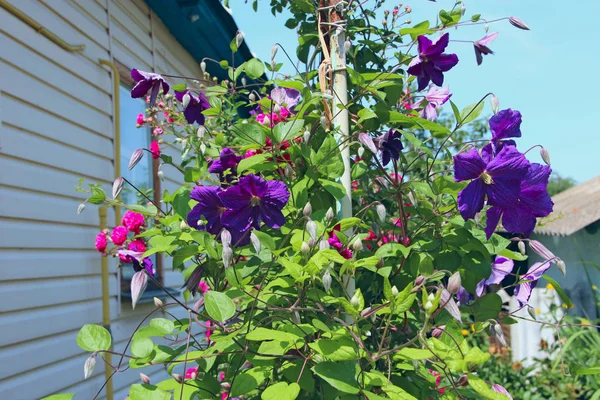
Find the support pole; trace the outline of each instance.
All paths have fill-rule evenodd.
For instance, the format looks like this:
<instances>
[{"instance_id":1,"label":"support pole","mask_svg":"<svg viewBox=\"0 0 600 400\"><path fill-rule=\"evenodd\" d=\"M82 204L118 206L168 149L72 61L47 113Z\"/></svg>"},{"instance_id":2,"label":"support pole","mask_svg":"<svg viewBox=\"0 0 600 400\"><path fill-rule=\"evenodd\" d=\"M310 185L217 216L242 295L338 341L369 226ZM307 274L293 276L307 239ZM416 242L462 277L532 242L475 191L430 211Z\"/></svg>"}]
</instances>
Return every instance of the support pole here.
<instances>
[{"instance_id":1,"label":"support pole","mask_svg":"<svg viewBox=\"0 0 600 400\"><path fill-rule=\"evenodd\" d=\"M109 271L108 258L104 256L101 256L101 276L102 298L102 326L110 332L111 319L110 314L110 304L109 281ZM112 378L112 370L107 366L112 364L112 357L111 353L104 353L104 358L108 365L103 365L105 369L106 391L106 400L113 400L114 396L114 392ZM107 228L107 207L100 207L99 210L100 230ZM112 346L109 350L112 350Z\"/></svg>"}]
</instances>

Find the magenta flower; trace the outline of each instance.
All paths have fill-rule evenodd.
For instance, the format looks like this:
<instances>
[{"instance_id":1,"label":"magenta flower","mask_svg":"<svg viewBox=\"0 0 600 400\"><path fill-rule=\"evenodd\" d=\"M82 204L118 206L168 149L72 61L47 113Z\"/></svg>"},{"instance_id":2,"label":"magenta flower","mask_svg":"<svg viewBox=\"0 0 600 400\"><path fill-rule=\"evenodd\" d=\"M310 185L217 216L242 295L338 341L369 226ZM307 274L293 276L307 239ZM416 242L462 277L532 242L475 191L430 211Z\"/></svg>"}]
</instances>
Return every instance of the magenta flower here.
<instances>
[{"instance_id":1,"label":"magenta flower","mask_svg":"<svg viewBox=\"0 0 600 400\"><path fill-rule=\"evenodd\" d=\"M417 77L418 89L420 91L426 88L430 81L438 86L442 86L444 79L443 72L447 72L458 63L458 57L454 54L447 54L443 53L449 42L449 34L447 33L433 41L422 35L418 37L418 48L419 54L410 63L407 72Z\"/></svg>"},{"instance_id":2,"label":"magenta flower","mask_svg":"<svg viewBox=\"0 0 600 400\"><path fill-rule=\"evenodd\" d=\"M520 111L509 109L499 111L499 113L491 117L489 123L492 134L492 142L496 142L503 139L521 137L521 133L520 126L522 121L522 117Z\"/></svg>"},{"instance_id":3,"label":"magenta flower","mask_svg":"<svg viewBox=\"0 0 600 400\"><path fill-rule=\"evenodd\" d=\"M202 111L211 108L207 98L202 92L196 95L189 91L188 89L183 92L175 91L175 96L178 101L183 102L183 98L185 94L189 94L190 100L187 106L184 110L184 116L188 124L192 124L196 122L200 125L204 125L205 121L205 117Z\"/></svg>"},{"instance_id":4,"label":"magenta flower","mask_svg":"<svg viewBox=\"0 0 600 400\"><path fill-rule=\"evenodd\" d=\"M119 246L123 244L127 239L127 236L128 232L126 227L122 226L118 226L113 229L113 230L111 234L111 239L115 245Z\"/></svg>"},{"instance_id":5,"label":"magenta flower","mask_svg":"<svg viewBox=\"0 0 600 400\"><path fill-rule=\"evenodd\" d=\"M388 164L391 159L398 160L400 156L400 153L403 148L403 146L400 140L401 134L398 130L390 129L389 131L375 139L381 155L382 163L384 166Z\"/></svg>"},{"instance_id":6,"label":"magenta flower","mask_svg":"<svg viewBox=\"0 0 600 400\"><path fill-rule=\"evenodd\" d=\"M276 180L267 181L253 174L250 174L239 179L238 184L230 187L226 190L219 193L219 196L224 206L229 209L222 214L222 221L224 225L231 227L240 232L245 232L252 226L258 230L260 227L260 221L264 222L268 226L277 229L284 225L286 221L282 211L288 200L290 195L288 190L284 183Z\"/></svg>"},{"instance_id":7,"label":"magenta flower","mask_svg":"<svg viewBox=\"0 0 600 400\"><path fill-rule=\"evenodd\" d=\"M226 209L221 200L218 194L223 190L217 186L197 186L191 192L190 197L198 202L189 213L187 217L187 222L190 227L200 230L206 230L211 233L217 235L223 228L221 221L221 217ZM206 224L199 225L202 216L206 219Z\"/></svg>"},{"instance_id":8,"label":"magenta flower","mask_svg":"<svg viewBox=\"0 0 600 400\"><path fill-rule=\"evenodd\" d=\"M158 142L154 141L150 143L150 152L152 153L152 157L153 159L157 159L160 158L161 151L160 150L160 146Z\"/></svg>"},{"instance_id":9,"label":"magenta flower","mask_svg":"<svg viewBox=\"0 0 600 400\"><path fill-rule=\"evenodd\" d=\"M198 367L193 367L186 370L184 377L186 379L196 379L198 375Z\"/></svg>"},{"instance_id":10,"label":"magenta flower","mask_svg":"<svg viewBox=\"0 0 600 400\"><path fill-rule=\"evenodd\" d=\"M425 95L425 99L420 101L413 105L414 108L421 106L424 106L420 113L421 117L427 119L434 122L437 117L437 107L439 107L449 100L449 98L453 95L449 93L449 87L439 88L432 85L429 90L427 94Z\"/></svg>"},{"instance_id":11,"label":"magenta flower","mask_svg":"<svg viewBox=\"0 0 600 400\"><path fill-rule=\"evenodd\" d=\"M352 259L352 251L349 249L344 247L343 243L340 241L335 232L337 231L339 232L341 228L340 224L337 224L328 234L328 242L330 246L336 249L341 256L347 259Z\"/></svg>"},{"instance_id":12,"label":"magenta flower","mask_svg":"<svg viewBox=\"0 0 600 400\"><path fill-rule=\"evenodd\" d=\"M467 187L460 192L458 196L459 211L465 220L472 218L483 208L486 195L489 204L504 207L511 207L518 203L521 179L528 169L530 164L522 154L513 146L504 146L492 160L487 156L485 161L476 149L472 149L467 152L454 156L455 181L471 180Z\"/></svg>"},{"instance_id":13,"label":"magenta flower","mask_svg":"<svg viewBox=\"0 0 600 400\"><path fill-rule=\"evenodd\" d=\"M514 266L514 261L497 255L495 260L491 266L491 274L489 278L483 280L478 283L476 289L476 293L477 297L481 297L484 294L485 288L491 285L496 285L500 284L507 275L511 273Z\"/></svg>"},{"instance_id":14,"label":"magenta flower","mask_svg":"<svg viewBox=\"0 0 600 400\"><path fill-rule=\"evenodd\" d=\"M527 237L533 232L538 217L543 217L547 216L552 212L554 204L547 191L548 182L552 170L549 166L533 163L528 169L520 181L519 193L516 202L508 205L495 205L487 210L487 224L485 228L486 236L489 238L493 233L501 218L504 229L513 233L521 233ZM502 149L515 147L505 145Z\"/></svg>"},{"instance_id":15,"label":"magenta flower","mask_svg":"<svg viewBox=\"0 0 600 400\"><path fill-rule=\"evenodd\" d=\"M101 232L97 234L95 241L95 246L98 252L103 252L106 250L107 246L107 238L105 232Z\"/></svg>"},{"instance_id":16,"label":"magenta flower","mask_svg":"<svg viewBox=\"0 0 600 400\"><path fill-rule=\"evenodd\" d=\"M198 287L202 295L203 295L211 289L209 285L206 283L207 282L203 280L199 282Z\"/></svg>"},{"instance_id":17,"label":"magenta flower","mask_svg":"<svg viewBox=\"0 0 600 400\"><path fill-rule=\"evenodd\" d=\"M137 213L129 210L125 212L122 218L122 224L130 231L135 233L139 233L141 228L145 222L145 218L143 214Z\"/></svg>"},{"instance_id":18,"label":"magenta flower","mask_svg":"<svg viewBox=\"0 0 600 400\"><path fill-rule=\"evenodd\" d=\"M279 87L272 90L270 96L274 103L282 107L290 109L297 105L299 101L300 97L300 93L298 90L290 88L283 88Z\"/></svg>"},{"instance_id":19,"label":"magenta flower","mask_svg":"<svg viewBox=\"0 0 600 400\"><path fill-rule=\"evenodd\" d=\"M474 42L474 47L477 63L480 66L483 60L483 55L494 54L492 50L487 46L495 40L499 33L495 32L490 34L489 34L479 40Z\"/></svg>"},{"instance_id":20,"label":"magenta flower","mask_svg":"<svg viewBox=\"0 0 600 400\"><path fill-rule=\"evenodd\" d=\"M213 160L208 169L209 172L222 174L228 170L235 175L237 166L243 157L241 156L237 156L234 151L229 148L225 148L221 151L219 159Z\"/></svg>"},{"instance_id":21,"label":"magenta flower","mask_svg":"<svg viewBox=\"0 0 600 400\"><path fill-rule=\"evenodd\" d=\"M137 82L131 91L131 98L143 98L150 90L151 92L149 102L150 108L154 105L161 86L164 94L167 94L169 90L169 86L162 76L158 74L132 69L131 72L131 77Z\"/></svg>"},{"instance_id":22,"label":"magenta flower","mask_svg":"<svg viewBox=\"0 0 600 400\"><path fill-rule=\"evenodd\" d=\"M515 289L514 293L515 297L519 302L521 306L527 304L531 296L532 291L536 286L538 281L543 275L551 266L551 261L547 260L542 263L539 262L532 265L524 276L521 276L521 282Z\"/></svg>"},{"instance_id":23,"label":"magenta flower","mask_svg":"<svg viewBox=\"0 0 600 400\"><path fill-rule=\"evenodd\" d=\"M145 121L144 116L145 115L141 113L137 116L136 120L136 124L139 126L143 125Z\"/></svg>"}]
</instances>

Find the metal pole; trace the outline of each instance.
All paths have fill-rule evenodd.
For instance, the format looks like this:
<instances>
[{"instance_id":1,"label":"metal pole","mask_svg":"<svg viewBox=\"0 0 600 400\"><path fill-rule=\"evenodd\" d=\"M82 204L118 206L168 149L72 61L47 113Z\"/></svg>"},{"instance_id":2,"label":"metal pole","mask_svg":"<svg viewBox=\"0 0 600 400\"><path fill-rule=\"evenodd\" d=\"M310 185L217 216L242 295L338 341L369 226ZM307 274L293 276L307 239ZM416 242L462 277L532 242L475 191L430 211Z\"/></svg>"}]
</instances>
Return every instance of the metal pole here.
<instances>
[{"instance_id":1,"label":"metal pole","mask_svg":"<svg viewBox=\"0 0 600 400\"><path fill-rule=\"evenodd\" d=\"M101 275L102 297L102 324L106 330L111 331L110 327L111 323L110 310L109 276L109 271L108 258L104 256L101 256ZM105 368L106 390L106 400L113 400L114 392L112 378L112 372L108 365L112 365L112 355L109 353L104 353L104 358L108 364L103 367ZM100 230L107 228L107 211L106 207L100 207L99 210ZM109 350L112 350L112 346Z\"/></svg>"}]
</instances>

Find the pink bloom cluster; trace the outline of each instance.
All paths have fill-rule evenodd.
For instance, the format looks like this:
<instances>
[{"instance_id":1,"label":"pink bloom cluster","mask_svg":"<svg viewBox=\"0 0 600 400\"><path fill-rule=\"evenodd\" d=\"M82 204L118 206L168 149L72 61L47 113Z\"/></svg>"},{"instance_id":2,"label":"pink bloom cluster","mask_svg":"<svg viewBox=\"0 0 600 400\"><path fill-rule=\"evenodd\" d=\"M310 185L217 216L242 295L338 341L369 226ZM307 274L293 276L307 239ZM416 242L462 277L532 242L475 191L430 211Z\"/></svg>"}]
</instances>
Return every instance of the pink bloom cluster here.
<instances>
[{"instance_id":1,"label":"pink bloom cluster","mask_svg":"<svg viewBox=\"0 0 600 400\"><path fill-rule=\"evenodd\" d=\"M105 254L108 244L109 239L116 246L125 247L129 250L138 253L144 253L146 250L146 243L141 239L132 239L126 247L125 245L128 239L129 232L132 232L137 235L141 230L145 223L145 219L143 215L132 211L127 211L124 215L121 221L122 225L117 226L110 232L106 229L98 233L95 240L95 246L98 251ZM126 263L131 263L131 259L128 255L119 254L120 260Z\"/></svg>"},{"instance_id":2,"label":"pink bloom cluster","mask_svg":"<svg viewBox=\"0 0 600 400\"><path fill-rule=\"evenodd\" d=\"M286 120L292 113L285 107L280 107L279 113L261 113L256 115L256 121L263 125L272 127L281 122Z\"/></svg>"}]
</instances>

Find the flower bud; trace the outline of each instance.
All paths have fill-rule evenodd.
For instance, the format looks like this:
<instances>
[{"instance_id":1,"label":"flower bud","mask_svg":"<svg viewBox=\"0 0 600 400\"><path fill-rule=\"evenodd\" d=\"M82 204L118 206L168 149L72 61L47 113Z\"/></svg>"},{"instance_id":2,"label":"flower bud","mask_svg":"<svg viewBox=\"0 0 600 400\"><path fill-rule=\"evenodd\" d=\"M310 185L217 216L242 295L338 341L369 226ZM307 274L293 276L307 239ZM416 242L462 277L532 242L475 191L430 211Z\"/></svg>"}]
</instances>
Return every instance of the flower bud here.
<instances>
[{"instance_id":1,"label":"flower bud","mask_svg":"<svg viewBox=\"0 0 600 400\"><path fill-rule=\"evenodd\" d=\"M160 181L164 181L164 172L161 170L160 169L157 173L157 175L160 180Z\"/></svg>"},{"instance_id":2,"label":"flower bud","mask_svg":"<svg viewBox=\"0 0 600 400\"><path fill-rule=\"evenodd\" d=\"M355 240L353 244L353 249L357 252L361 251L363 248L363 244L360 238L356 240Z\"/></svg>"},{"instance_id":3,"label":"flower bud","mask_svg":"<svg viewBox=\"0 0 600 400\"><path fill-rule=\"evenodd\" d=\"M529 247L537 254L546 260L553 260L557 257L549 250L540 242L536 240L529 240Z\"/></svg>"},{"instance_id":4,"label":"flower bud","mask_svg":"<svg viewBox=\"0 0 600 400\"><path fill-rule=\"evenodd\" d=\"M328 249L330 248L330 244L329 243L326 239L322 239L319 243L319 249L322 250Z\"/></svg>"},{"instance_id":5,"label":"flower bud","mask_svg":"<svg viewBox=\"0 0 600 400\"><path fill-rule=\"evenodd\" d=\"M202 125L200 125L197 130L197 138L202 141L207 131L205 127Z\"/></svg>"},{"instance_id":6,"label":"flower bud","mask_svg":"<svg viewBox=\"0 0 600 400\"><path fill-rule=\"evenodd\" d=\"M281 111L281 107L277 104L275 104L273 108L273 112L277 114L279 114Z\"/></svg>"},{"instance_id":7,"label":"flower bud","mask_svg":"<svg viewBox=\"0 0 600 400\"><path fill-rule=\"evenodd\" d=\"M490 326L490 329L492 333L500 345L504 347L507 347L507 343L502 329L500 325L501 324L495 323Z\"/></svg>"},{"instance_id":8,"label":"flower bud","mask_svg":"<svg viewBox=\"0 0 600 400\"><path fill-rule=\"evenodd\" d=\"M183 377L180 375L175 373L171 375L176 382L181 383L183 382Z\"/></svg>"},{"instance_id":9,"label":"flower bud","mask_svg":"<svg viewBox=\"0 0 600 400\"><path fill-rule=\"evenodd\" d=\"M183 230L187 229L189 227L185 220L182 220L180 223L180 229Z\"/></svg>"},{"instance_id":10,"label":"flower bud","mask_svg":"<svg viewBox=\"0 0 600 400\"><path fill-rule=\"evenodd\" d=\"M200 67L203 73L206 73L206 63L207 62L203 61L200 63Z\"/></svg>"},{"instance_id":11,"label":"flower bud","mask_svg":"<svg viewBox=\"0 0 600 400\"><path fill-rule=\"evenodd\" d=\"M360 146L357 152L358 157L362 158L364 154L364 147Z\"/></svg>"},{"instance_id":12,"label":"flower bud","mask_svg":"<svg viewBox=\"0 0 600 400\"><path fill-rule=\"evenodd\" d=\"M286 164L285 168L284 169L285 176L289 178L293 176L294 172L293 169L290 164Z\"/></svg>"},{"instance_id":13,"label":"flower bud","mask_svg":"<svg viewBox=\"0 0 600 400\"><path fill-rule=\"evenodd\" d=\"M237 47L239 48L243 42L244 40L244 34L242 31L238 30L238 31L235 38L236 44Z\"/></svg>"},{"instance_id":14,"label":"flower bud","mask_svg":"<svg viewBox=\"0 0 600 400\"><path fill-rule=\"evenodd\" d=\"M387 25L387 20L385 19L383 19L382 22L383 25Z\"/></svg>"},{"instance_id":15,"label":"flower bud","mask_svg":"<svg viewBox=\"0 0 600 400\"><path fill-rule=\"evenodd\" d=\"M324 287L325 292L329 292L330 288L331 288L332 280L331 273L330 275L329 269L327 269L324 274L322 278L322 282Z\"/></svg>"},{"instance_id":16,"label":"flower bud","mask_svg":"<svg viewBox=\"0 0 600 400\"><path fill-rule=\"evenodd\" d=\"M498 97L494 94L492 94L491 97L490 102L492 109L493 113L496 114L499 112L499 101Z\"/></svg>"},{"instance_id":17,"label":"flower bud","mask_svg":"<svg viewBox=\"0 0 600 400\"><path fill-rule=\"evenodd\" d=\"M344 47L344 53L348 53L351 47L351 42L348 40L347 39L344 43L343 49Z\"/></svg>"},{"instance_id":18,"label":"flower bud","mask_svg":"<svg viewBox=\"0 0 600 400\"><path fill-rule=\"evenodd\" d=\"M260 241L253 231L252 231L250 235L250 240L254 248L256 253L259 254L262 246Z\"/></svg>"},{"instance_id":19,"label":"flower bud","mask_svg":"<svg viewBox=\"0 0 600 400\"><path fill-rule=\"evenodd\" d=\"M140 378L142 382L142 383L146 384L150 384L150 378L146 375L144 373L140 373Z\"/></svg>"},{"instance_id":20,"label":"flower bud","mask_svg":"<svg viewBox=\"0 0 600 400\"><path fill-rule=\"evenodd\" d=\"M518 247L519 251L522 255L526 255L526 247L524 242L523 241L519 241L518 243Z\"/></svg>"},{"instance_id":21,"label":"flower bud","mask_svg":"<svg viewBox=\"0 0 600 400\"><path fill-rule=\"evenodd\" d=\"M433 301L435 298L435 294L433 293L429 293L428 298L427 296L428 300Z\"/></svg>"},{"instance_id":22,"label":"flower bud","mask_svg":"<svg viewBox=\"0 0 600 400\"><path fill-rule=\"evenodd\" d=\"M356 291L350 300L351 305L356 308L360 307L360 300L358 295L358 291L357 293Z\"/></svg>"},{"instance_id":23,"label":"flower bud","mask_svg":"<svg viewBox=\"0 0 600 400\"><path fill-rule=\"evenodd\" d=\"M412 8L408 5L405 6L405 11L406 13L410 13L412 12Z\"/></svg>"},{"instance_id":24,"label":"flower bud","mask_svg":"<svg viewBox=\"0 0 600 400\"><path fill-rule=\"evenodd\" d=\"M310 139L310 137L311 135L309 130L307 129L306 129L303 135L303 139L305 143L308 143Z\"/></svg>"},{"instance_id":25,"label":"flower bud","mask_svg":"<svg viewBox=\"0 0 600 400\"><path fill-rule=\"evenodd\" d=\"M308 243L308 244L311 249L314 248L317 244L316 238L310 238L307 243Z\"/></svg>"},{"instance_id":26,"label":"flower bud","mask_svg":"<svg viewBox=\"0 0 600 400\"><path fill-rule=\"evenodd\" d=\"M399 293L399 292L396 286L394 286L396 285L392 286L391 290L392 296L396 297Z\"/></svg>"},{"instance_id":27,"label":"flower bud","mask_svg":"<svg viewBox=\"0 0 600 400\"><path fill-rule=\"evenodd\" d=\"M425 277L421 275L415 279L414 284L415 287L420 286L424 283L425 279Z\"/></svg>"},{"instance_id":28,"label":"flower bud","mask_svg":"<svg viewBox=\"0 0 600 400\"><path fill-rule=\"evenodd\" d=\"M327 211L325 216L325 220L327 221L331 221L334 217L334 213L332 208L330 207Z\"/></svg>"},{"instance_id":29,"label":"flower bud","mask_svg":"<svg viewBox=\"0 0 600 400\"><path fill-rule=\"evenodd\" d=\"M385 207L383 204L379 203L376 207L376 212L379 219L381 223L385 222L385 220L387 212Z\"/></svg>"},{"instance_id":30,"label":"flower bud","mask_svg":"<svg viewBox=\"0 0 600 400\"><path fill-rule=\"evenodd\" d=\"M96 365L96 361L95 356L96 358L96 353L93 353L86 361L84 365L84 379L86 379L90 377Z\"/></svg>"},{"instance_id":31,"label":"flower bud","mask_svg":"<svg viewBox=\"0 0 600 400\"><path fill-rule=\"evenodd\" d=\"M312 206L310 202L307 202L303 209L303 214L305 217L309 217L312 213Z\"/></svg>"},{"instance_id":32,"label":"flower bud","mask_svg":"<svg viewBox=\"0 0 600 400\"><path fill-rule=\"evenodd\" d=\"M385 264L384 259L381 257L380 257L376 265L376 268L379 269L383 268L383 267Z\"/></svg>"},{"instance_id":33,"label":"flower bud","mask_svg":"<svg viewBox=\"0 0 600 400\"><path fill-rule=\"evenodd\" d=\"M274 60L278 51L278 44L274 44L271 50L271 60Z\"/></svg>"},{"instance_id":34,"label":"flower bud","mask_svg":"<svg viewBox=\"0 0 600 400\"><path fill-rule=\"evenodd\" d=\"M565 262L561 259L558 259L556 265L559 270L563 275L564 277L566 274L566 266Z\"/></svg>"},{"instance_id":35,"label":"flower bud","mask_svg":"<svg viewBox=\"0 0 600 400\"><path fill-rule=\"evenodd\" d=\"M302 242L301 248L301 252L305 255L307 255L310 251L310 247L307 242Z\"/></svg>"},{"instance_id":36,"label":"flower bud","mask_svg":"<svg viewBox=\"0 0 600 400\"><path fill-rule=\"evenodd\" d=\"M468 377L467 375L463 375L458 379L457 384L457 386L466 386L468 383Z\"/></svg>"},{"instance_id":37,"label":"flower bud","mask_svg":"<svg viewBox=\"0 0 600 400\"><path fill-rule=\"evenodd\" d=\"M327 126L327 118L323 114L320 118L320 123L322 126L322 127L326 128Z\"/></svg>"},{"instance_id":38,"label":"flower bud","mask_svg":"<svg viewBox=\"0 0 600 400\"><path fill-rule=\"evenodd\" d=\"M184 109L188 107L189 103L190 103L191 97L188 92L183 96L182 101L182 105Z\"/></svg>"},{"instance_id":39,"label":"flower bud","mask_svg":"<svg viewBox=\"0 0 600 400\"><path fill-rule=\"evenodd\" d=\"M242 77L241 80L242 85L245 87L247 83L246 78L244 77Z\"/></svg>"},{"instance_id":40,"label":"flower bud","mask_svg":"<svg viewBox=\"0 0 600 400\"><path fill-rule=\"evenodd\" d=\"M271 67L272 71L275 71L277 66L277 64L275 60L273 60L275 59L271 60Z\"/></svg>"},{"instance_id":41,"label":"flower bud","mask_svg":"<svg viewBox=\"0 0 600 400\"><path fill-rule=\"evenodd\" d=\"M486 33L489 31L489 24L487 23L485 24L484 25L484 29Z\"/></svg>"},{"instance_id":42,"label":"flower bud","mask_svg":"<svg viewBox=\"0 0 600 400\"><path fill-rule=\"evenodd\" d=\"M549 166L551 165L549 152L548 151L546 148L542 147L540 151L540 155L545 164Z\"/></svg>"},{"instance_id":43,"label":"flower bud","mask_svg":"<svg viewBox=\"0 0 600 400\"><path fill-rule=\"evenodd\" d=\"M316 239L317 235L317 226L314 220L309 220L306 225L306 230L309 235L311 238Z\"/></svg>"},{"instance_id":44,"label":"flower bud","mask_svg":"<svg viewBox=\"0 0 600 400\"><path fill-rule=\"evenodd\" d=\"M130 159L128 167L129 170L132 170L143 157L144 154L143 149L138 149L136 150L135 150Z\"/></svg>"},{"instance_id":45,"label":"flower bud","mask_svg":"<svg viewBox=\"0 0 600 400\"><path fill-rule=\"evenodd\" d=\"M223 248L222 255L222 259L224 266L225 269L231 266L232 261L233 257L233 253L232 248L228 246Z\"/></svg>"},{"instance_id":46,"label":"flower bud","mask_svg":"<svg viewBox=\"0 0 600 400\"><path fill-rule=\"evenodd\" d=\"M436 328L432 330L431 336L435 338L439 338L443 333L443 330L439 328Z\"/></svg>"},{"instance_id":47,"label":"flower bud","mask_svg":"<svg viewBox=\"0 0 600 400\"><path fill-rule=\"evenodd\" d=\"M206 150L206 146L203 142L202 144L201 142L200 147L201 154L204 154Z\"/></svg>"},{"instance_id":48,"label":"flower bud","mask_svg":"<svg viewBox=\"0 0 600 400\"><path fill-rule=\"evenodd\" d=\"M369 149L372 153L376 154L378 151L376 146L373 140L368 134L364 133L360 133L358 136L360 143L361 143Z\"/></svg>"},{"instance_id":49,"label":"flower bud","mask_svg":"<svg viewBox=\"0 0 600 400\"><path fill-rule=\"evenodd\" d=\"M431 301L427 301L424 306L425 311L428 311L432 309L433 305Z\"/></svg>"},{"instance_id":50,"label":"flower bud","mask_svg":"<svg viewBox=\"0 0 600 400\"><path fill-rule=\"evenodd\" d=\"M449 279L447 287L448 292L451 294L457 294L459 291L461 287L462 282L461 281L461 277L459 272L455 272Z\"/></svg>"},{"instance_id":51,"label":"flower bud","mask_svg":"<svg viewBox=\"0 0 600 400\"><path fill-rule=\"evenodd\" d=\"M113 199L116 199L119 195L122 189L124 181L122 177L118 177L113 183L112 190Z\"/></svg>"},{"instance_id":52,"label":"flower bud","mask_svg":"<svg viewBox=\"0 0 600 400\"><path fill-rule=\"evenodd\" d=\"M510 17L509 20L510 23L514 26L520 29L525 30L530 30L530 29L527 24L520 19L516 17Z\"/></svg>"},{"instance_id":53,"label":"flower bud","mask_svg":"<svg viewBox=\"0 0 600 400\"><path fill-rule=\"evenodd\" d=\"M253 102L256 100L256 97L254 93L250 93L249 96L249 100Z\"/></svg>"},{"instance_id":54,"label":"flower bud","mask_svg":"<svg viewBox=\"0 0 600 400\"><path fill-rule=\"evenodd\" d=\"M221 241L223 245L223 247L230 247L232 239L231 233L226 229L223 229L221 233Z\"/></svg>"},{"instance_id":55,"label":"flower bud","mask_svg":"<svg viewBox=\"0 0 600 400\"><path fill-rule=\"evenodd\" d=\"M78 207L77 210L77 214L81 214L85 208L86 207L85 203L81 203Z\"/></svg>"},{"instance_id":56,"label":"flower bud","mask_svg":"<svg viewBox=\"0 0 600 400\"><path fill-rule=\"evenodd\" d=\"M153 298L154 304L157 308L162 308L164 305L163 301L160 299L156 297Z\"/></svg>"},{"instance_id":57,"label":"flower bud","mask_svg":"<svg viewBox=\"0 0 600 400\"><path fill-rule=\"evenodd\" d=\"M537 320L536 313L534 307L527 305L527 311L532 319L535 320Z\"/></svg>"}]
</instances>

